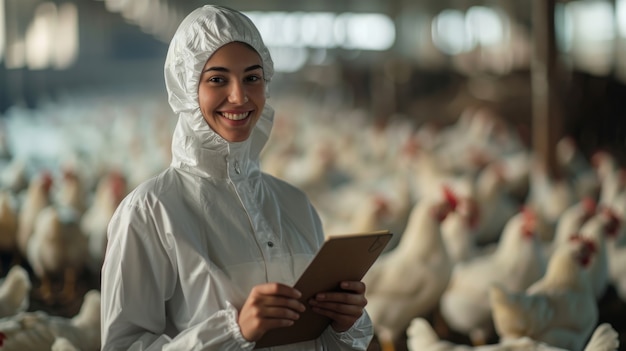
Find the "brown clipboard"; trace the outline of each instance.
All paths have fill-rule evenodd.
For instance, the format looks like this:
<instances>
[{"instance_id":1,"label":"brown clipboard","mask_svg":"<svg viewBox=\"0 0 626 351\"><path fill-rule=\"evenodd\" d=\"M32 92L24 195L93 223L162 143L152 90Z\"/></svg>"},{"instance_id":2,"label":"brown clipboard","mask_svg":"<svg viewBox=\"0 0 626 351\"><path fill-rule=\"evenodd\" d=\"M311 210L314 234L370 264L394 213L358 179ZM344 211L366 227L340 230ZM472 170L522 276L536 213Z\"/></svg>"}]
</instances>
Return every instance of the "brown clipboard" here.
<instances>
[{"instance_id":1,"label":"brown clipboard","mask_svg":"<svg viewBox=\"0 0 626 351\"><path fill-rule=\"evenodd\" d=\"M316 255L304 271L294 286L303 294L299 300L306 306L306 311L300 314L300 318L292 325L288 327L270 330L261 339L256 342L255 348L262 348L299 342L315 339L321 334L330 323L330 319L313 312L307 301L319 292L340 290L339 283L345 280L360 281L379 256L391 238L393 234L387 230L371 232L328 236Z\"/></svg>"}]
</instances>

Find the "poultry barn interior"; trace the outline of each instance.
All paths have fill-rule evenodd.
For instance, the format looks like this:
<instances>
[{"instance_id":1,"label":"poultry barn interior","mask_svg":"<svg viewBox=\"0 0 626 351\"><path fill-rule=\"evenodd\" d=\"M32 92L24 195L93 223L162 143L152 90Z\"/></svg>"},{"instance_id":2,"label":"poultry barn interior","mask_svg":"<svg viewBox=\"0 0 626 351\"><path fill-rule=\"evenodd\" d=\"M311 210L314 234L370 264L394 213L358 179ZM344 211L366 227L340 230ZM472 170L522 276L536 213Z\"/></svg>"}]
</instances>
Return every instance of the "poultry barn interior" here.
<instances>
[{"instance_id":1,"label":"poultry barn interior","mask_svg":"<svg viewBox=\"0 0 626 351\"><path fill-rule=\"evenodd\" d=\"M235 0L211 2L244 11L257 25L271 51L277 72L271 84L268 102L276 111L272 135L261 156L262 170L304 189L316 206L328 235L386 229L395 233L394 240L366 276L368 307L376 333L368 350L500 350L505 336L526 337L526 350L540 349L539 343L568 350L626 350L626 133L626 0L446 0L272 1ZM0 0L0 333L0 350L51 350L53 342L60 350L100 350L99 298L100 270L106 246L106 227L117 205L131 189L169 166L172 131L177 120L168 103L162 70L168 43L183 17L206 0ZM555 271L561 245L585 254L590 242L595 244L588 266L577 268L593 306L581 305L579 290L549 286L549 276L562 277L572 272ZM27 323L15 324L27 312L35 312L42 329L53 319L59 326L44 336L32 334ZM437 222L422 215L443 202L454 208ZM592 346L606 336L622 345ZM16 347L8 341L20 333L24 333ZM510 331L513 320L522 326L517 334ZM48 237L52 227L63 234Z\"/></svg>"}]
</instances>

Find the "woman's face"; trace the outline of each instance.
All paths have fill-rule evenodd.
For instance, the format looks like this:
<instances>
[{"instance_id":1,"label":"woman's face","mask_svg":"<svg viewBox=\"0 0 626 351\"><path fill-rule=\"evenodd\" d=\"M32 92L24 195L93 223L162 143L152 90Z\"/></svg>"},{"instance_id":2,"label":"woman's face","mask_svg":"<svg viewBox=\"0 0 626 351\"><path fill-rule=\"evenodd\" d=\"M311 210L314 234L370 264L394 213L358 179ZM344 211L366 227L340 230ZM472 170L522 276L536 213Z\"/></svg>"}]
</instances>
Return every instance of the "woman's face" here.
<instances>
[{"instance_id":1,"label":"woman's face","mask_svg":"<svg viewBox=\"0 0 626 351\"><path fill-rule=\"evenodd\" d=\"M246 44L238 42L232 42L221 47L209 58L204 67L201 74L198 91L200 109L209 126L224 139L231 142L238 142L246 140L250 135L263 110L265 102L265 82L263 78L262 60L256 51Z\"/></svg>"}]
</instances>

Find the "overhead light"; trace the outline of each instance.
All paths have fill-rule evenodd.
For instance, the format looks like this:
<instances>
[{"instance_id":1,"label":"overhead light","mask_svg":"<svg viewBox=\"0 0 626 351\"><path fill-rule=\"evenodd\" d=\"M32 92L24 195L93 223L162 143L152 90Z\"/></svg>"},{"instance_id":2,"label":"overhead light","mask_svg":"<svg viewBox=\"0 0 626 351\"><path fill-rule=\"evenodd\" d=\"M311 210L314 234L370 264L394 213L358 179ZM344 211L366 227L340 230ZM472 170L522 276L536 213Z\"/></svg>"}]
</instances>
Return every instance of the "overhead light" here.
<instances>
[{"instance_id":1,"label":"overhead light","mask_svg":"<svg viewBox=\"0 0 626 351\"><path fill-rule=\"evenodd\" d=\"M465 19L463 12L453 9L447 9L438 14L432 21L431 32L433 42L437 48L446 54L451 55L455 55L469 50L474 46L474 41L471 33L467 31Z\"/></svg>"},{"instance_id":2,"label":"overhead light","mask_svg":"<svg viewBox=\"0 0 626 351\"><path fill-rule=\"evenodd\" d=\"M27 67L32 70L40 70L50 67L52 59L53 45L57 22L57 9L55 4L51 2L45 2L36 7L34 18L27 29L25 38L26 60Z\"/></svg>"},{"instance_id":3,"label":"overhead light","mask_svg":"<svg viewBox=\"0 0 626 351\"><path fill-rule=\"evenodd\" d=\"M498 45L504 42L504 23L498 13L492 9L484 6L473 6L467 11L466 18L467 28L473 32L476 39L481 46L493 46Z\"/></svg>"},{"instance_id":4,"label":"overhead light","mask_svg":"<svg viewBox=\"0 0 626 351\"><path fill-rule=\"evenodd\" d=\"M76 60L79 52L78 15L78 10L75 4L71 2L65 2L60 5L57 12L58 14L58 20L56 26L56 36L54 42L54 50L52 66L56 69L65 69L72 65Z\"/></svg>"},{"instance_id":5,"label":"overhead light","mask_svg":"<svg viewBox=\"0 0 626 351\"><path fill-rule=\"evenodd\" d=\"M268 46L299 48L299 47L320 48L340 48L356 50L367 50L382 51L387 50L394 44L396 35L394 22L387 15L375 13L350 13L336 14L328 12L246 12L247 16L255 23Z\"/></svg>"},{"instance_id":6,"label":"overhead light","mask_svg":"<svg viewBox=\"0 0 626 351\"><path fill-rule=\"evenodd\" d=\"M373 13L367 14L346 13L341 15L335 25L335 33L344 31L345 35L339 42L342 47L347 49L366 50L382 51L390 49L394 44L396 35L394 22L387 15ZM345 26L342 31L341 25Z\"/></svg>"}]
</instances>

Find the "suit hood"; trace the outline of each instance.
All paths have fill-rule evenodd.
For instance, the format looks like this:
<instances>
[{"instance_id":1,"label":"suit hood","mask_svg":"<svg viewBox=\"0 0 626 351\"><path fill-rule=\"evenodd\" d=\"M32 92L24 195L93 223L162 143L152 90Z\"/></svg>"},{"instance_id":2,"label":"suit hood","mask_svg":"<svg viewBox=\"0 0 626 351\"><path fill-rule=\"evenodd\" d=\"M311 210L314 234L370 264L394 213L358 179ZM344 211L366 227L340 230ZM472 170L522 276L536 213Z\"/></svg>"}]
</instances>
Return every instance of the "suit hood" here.
<instances>
[{"instance_id":1,"label":"suit hood","mask_svg":"<svg viewBox=\"0 0 626 351\"><path fill-rule=\"evenodd\" d=\"M169 45L164 68L165 82L168 95L168 101L174 113L178 115L178 122L175 129L172 144L172 166L203 174L210 173L206 168L218 162L234 152L238 153L238 158L257 163L260 152L266 143L272 128L274 111L267 103L258 122L247 140L240 142L228 142L211 129L201 113L198 98L198 86L202 69L209 58L221 47L232 42L243 42L255 49L262 59L264 76L267 90L274 72L273 63L269 51L263 42L261 35L251 20L240 12L222 6L206 5L191 12L180 24Z\"/></svg>"}]
</instances>

